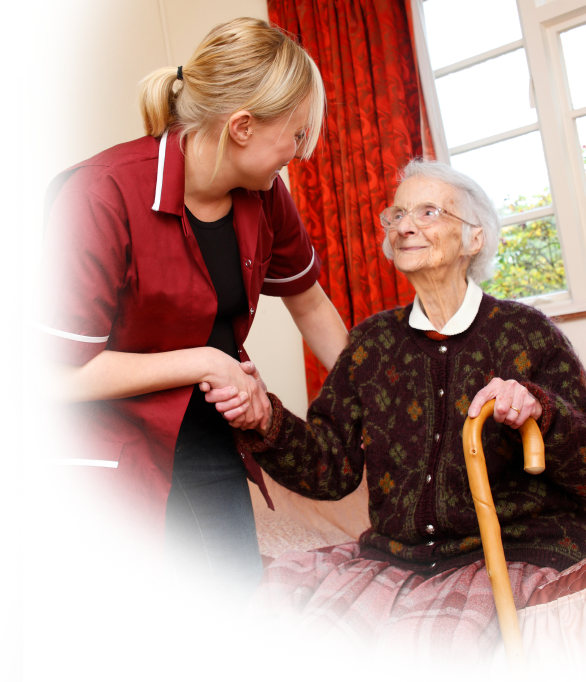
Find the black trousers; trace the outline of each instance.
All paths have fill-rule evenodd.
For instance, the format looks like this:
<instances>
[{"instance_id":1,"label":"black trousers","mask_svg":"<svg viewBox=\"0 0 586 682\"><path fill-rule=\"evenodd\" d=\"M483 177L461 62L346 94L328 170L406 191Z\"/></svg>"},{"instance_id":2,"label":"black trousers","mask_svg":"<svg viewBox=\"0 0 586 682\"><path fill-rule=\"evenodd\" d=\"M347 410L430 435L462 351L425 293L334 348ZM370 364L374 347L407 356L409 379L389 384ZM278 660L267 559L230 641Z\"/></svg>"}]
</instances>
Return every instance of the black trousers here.
<instances>
[{"instance_id":1,"label":"black trousers","mask_svg":"<svg viewBox=\"0 0 586 682\"><path fill-rule=\"evenodd\" d=\"M166 517L166 553L180 589L194 595L200 595L242 603L246 602L256 587L262 575L262 563L259 551L254 517L244 464L235 446L231 428L212 404L205 402L204 395L196 385L182 424L176 446L172 485L167 504Z\"/></svg>"}]
</instances>

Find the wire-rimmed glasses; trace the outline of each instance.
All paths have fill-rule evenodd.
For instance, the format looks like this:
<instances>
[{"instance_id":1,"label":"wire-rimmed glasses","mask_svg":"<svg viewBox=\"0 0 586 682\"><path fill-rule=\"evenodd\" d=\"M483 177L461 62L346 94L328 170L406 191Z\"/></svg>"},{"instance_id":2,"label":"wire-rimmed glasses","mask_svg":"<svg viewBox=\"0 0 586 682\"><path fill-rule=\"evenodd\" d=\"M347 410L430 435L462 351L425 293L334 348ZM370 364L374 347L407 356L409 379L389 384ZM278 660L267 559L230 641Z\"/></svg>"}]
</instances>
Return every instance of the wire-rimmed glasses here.
<instances>
[{"instance_id":1,"label":"wire-rimmed glasses","mask_svg":"<svg viewBox=\"0 0 586 682\"><path fill-rule=\"evenodd\" d=\"M386 230L390 231L397 230L404 217L411 214L411 219L414 224L421 229L425 229L434 225L438 219L440 215L444 214L466 223L474 227L481 227L465 220L446 210L431 203L427 202L416 206L409 211L397 206L392 206L385 209L380 215L381 224Z\"/></svg>"}]
</instances>

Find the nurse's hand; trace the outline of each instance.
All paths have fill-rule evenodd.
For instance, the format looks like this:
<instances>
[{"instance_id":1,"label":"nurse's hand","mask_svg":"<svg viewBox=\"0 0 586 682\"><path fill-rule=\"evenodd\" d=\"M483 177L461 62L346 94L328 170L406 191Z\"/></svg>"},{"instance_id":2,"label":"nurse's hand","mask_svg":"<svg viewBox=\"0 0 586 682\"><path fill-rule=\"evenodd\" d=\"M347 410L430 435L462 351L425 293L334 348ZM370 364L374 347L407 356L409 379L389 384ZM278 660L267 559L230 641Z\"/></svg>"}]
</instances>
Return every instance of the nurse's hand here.
<instances>
[{"instance_id":1,"label":"nurse's hand","mask_svg":"<svg viewBox=\"0 0 586 682\"><path fill-rule=\"evenodd\" d=\"M265 429L271 415L271 406L266 394L267 388L256 367L250 360L239 365L242 374L237 378L241 379L246 376L245 387L229 385L223 387L212 388L208 382L200 382L200 390L206 393L206 401L216 403L216 408L234 428L253 429L258 427Z\"/></svg>"},{"instance_id":2,"label":"nurse's hand","mask_svg":"<svg viewBox=\"0 0 586 682\"><path fill-rule=\"evenodd\" d=\"M266 385L259 372L257 368L253 362L249 360L240 364L240 366L244 372L253 377L258 383L263 392L266 394L268 390Z\"/></svg>"},{"instance_id":3,"label":"nurse's hand","mask_svg":"<svg viewBox=\"0 0 586 682\"><path fill-rule=\"evenodd\" d=\"M542 407L538 400L521 384L514 380L505 381L499 378L493 378L490 383L478 392L474 398L468 410L468 415L473 418L478 416L483 405L491 399L496 398L493 415L495 420L517 429L530 417L538 420L542 413Z\"/></svg>"}]
</instances>

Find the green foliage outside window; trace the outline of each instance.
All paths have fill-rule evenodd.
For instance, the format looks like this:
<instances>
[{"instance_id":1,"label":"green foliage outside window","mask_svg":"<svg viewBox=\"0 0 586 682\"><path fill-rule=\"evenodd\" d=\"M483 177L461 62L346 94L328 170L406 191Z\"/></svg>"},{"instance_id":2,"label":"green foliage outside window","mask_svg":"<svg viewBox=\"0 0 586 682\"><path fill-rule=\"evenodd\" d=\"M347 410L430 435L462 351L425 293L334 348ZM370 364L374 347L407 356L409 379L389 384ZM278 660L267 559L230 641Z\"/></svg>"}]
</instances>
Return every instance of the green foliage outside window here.
<instances>
[{"instance_id":1,"label":"green foliage outside window","mask_svg":"<svg viewBox=\"0 0 586 682\"><path fill-rule=\"evenodd\" d=\"M496 258L493 278L483 283L482 287L486 292L499 298L511 299L555 292L566 289L566 281L563 260L554 217L552 216L503 228ZM507 214L513 214L551 205L551 196L548 190L530 199L520 197L506 204Z\"/></svg>"},{"instance_id":2,"label":"green foliage outside window","mask_svg":"<svg viewBox=\"0 0 586 682\"><path fill-rule=\"evenodd\" d=\"M561 248L557 233L554 216L521 223L503 228L497 255L495 261L495 271L492 279L480 284L484 291L498 298L511 299L545 294L565 290L567 286ZM503 213L510 215L551 205L551 192L546 188L542 193L531 198L521 197L506 202ZM586 145L582 149L584 162L586 167Z\"/></svg>"}]
</instances>

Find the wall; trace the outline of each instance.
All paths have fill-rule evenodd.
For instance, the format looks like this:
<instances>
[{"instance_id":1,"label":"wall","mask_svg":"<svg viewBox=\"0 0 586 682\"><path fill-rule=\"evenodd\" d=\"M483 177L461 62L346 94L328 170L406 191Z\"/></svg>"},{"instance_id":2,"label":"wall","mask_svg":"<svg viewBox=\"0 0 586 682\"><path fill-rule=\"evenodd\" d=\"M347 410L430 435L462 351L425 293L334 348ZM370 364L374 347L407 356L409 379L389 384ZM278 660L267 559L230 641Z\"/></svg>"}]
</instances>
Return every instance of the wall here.
<instances>
[{"instance_id":1,"label":"wall","mask_svg":"<svg viewBox=\"0 0 586 682\"><path fill-rule=\"evenodd\" d=\"M586 365L586 319L577 319L562 323L558 323L560 328L569 339L577 353L583 365Z\"/></svg>"},{"instance_id":2,"label":"wall","mask_svg":"<svg viewBox=\"0 0 586 682\"><path fill-rule=\"evenodd\" d=\"M183 64L212 27L218 24L225 22L237 17L247 16L268 20L268 13L266 0L219 0L215 2L207 2L188 0L160 0L161 7L168 30L170 55L173 64Z\"/></svg>"}]
</instances>

